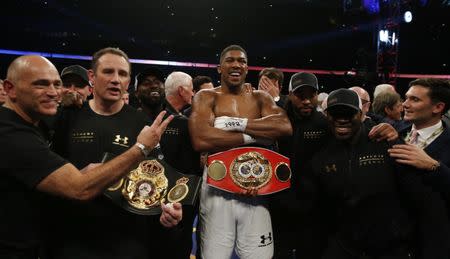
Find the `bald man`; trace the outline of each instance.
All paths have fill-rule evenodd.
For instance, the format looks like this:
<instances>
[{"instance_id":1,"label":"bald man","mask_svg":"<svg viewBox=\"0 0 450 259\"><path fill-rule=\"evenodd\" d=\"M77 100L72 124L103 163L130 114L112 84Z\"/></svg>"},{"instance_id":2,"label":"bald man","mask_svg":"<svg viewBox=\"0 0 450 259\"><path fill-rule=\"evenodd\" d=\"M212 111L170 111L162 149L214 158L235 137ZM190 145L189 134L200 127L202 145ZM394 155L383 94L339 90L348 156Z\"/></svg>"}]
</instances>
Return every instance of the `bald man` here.
<instances>
[{"instance_id":1,"label":"bald man","mask_svg":"<svg viewBox=\"0 0 450 259\"><path fill-rule=\"evenodd\" d=\"M369 111L371 104L370 96L369 95L367 91L361 87L357 86L355 86L348 88L351 90L357 93L357 94L361 101L362 106L361 110L362 114L361 118L366 127L371 128L376 124L367 114Z\"/></svg>"},{"instance_id":2,"label":"bald man","mask_svg":"<svg viewBox=\"0 0 450 259\"><path fill-rule=\"evenodd\" d=\"M137 142L121 155L105 164L97 166L88 166L81 171L61 157L51 151L42 136L38 126L41 119L45 116L55 115L57 110L58 90L62 85L58 71L52 63L44 57L36 56L23 56L14 60L9 66L4 86L7 93L6 103L0 110L0 159L2 178L0 182L0 202L3 207L0 211L0 221L9 226L0 228L0 258L37 258L42 240L42 231L39 227L43 221L42 217L47 199L52 195L80 201L92 199L128 173L137 163L144 159L145 153L153 149L159 141L161 136L172 117L163 121L164 112L160 114L151 126L145 126L137 138ZM181 211L168 206L162 208L161 222L167 226L175 226L181 219Z\"/></svg>"}]
</instances>

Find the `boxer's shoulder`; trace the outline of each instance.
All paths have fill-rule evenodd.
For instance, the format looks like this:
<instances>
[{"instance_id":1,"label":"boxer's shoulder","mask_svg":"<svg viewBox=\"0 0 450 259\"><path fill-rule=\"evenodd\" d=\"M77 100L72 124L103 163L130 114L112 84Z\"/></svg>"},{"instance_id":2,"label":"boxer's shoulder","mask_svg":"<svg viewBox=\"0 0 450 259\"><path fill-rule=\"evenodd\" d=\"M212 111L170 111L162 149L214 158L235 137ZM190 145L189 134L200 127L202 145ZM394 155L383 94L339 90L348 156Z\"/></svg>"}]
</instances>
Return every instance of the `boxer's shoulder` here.
<instances>
[{"instance_id":1,"label":"boxer's shoulder","mask_svg":"<svg viewBox=\"0 0 450 259\"><path fill-rule=\"evenodd\" d=\"M212 89L203 89L194 95L193 103L200 103L203 105L211 104L214 103L218 96L218 93Z\"/></svg>"}]
</instances>

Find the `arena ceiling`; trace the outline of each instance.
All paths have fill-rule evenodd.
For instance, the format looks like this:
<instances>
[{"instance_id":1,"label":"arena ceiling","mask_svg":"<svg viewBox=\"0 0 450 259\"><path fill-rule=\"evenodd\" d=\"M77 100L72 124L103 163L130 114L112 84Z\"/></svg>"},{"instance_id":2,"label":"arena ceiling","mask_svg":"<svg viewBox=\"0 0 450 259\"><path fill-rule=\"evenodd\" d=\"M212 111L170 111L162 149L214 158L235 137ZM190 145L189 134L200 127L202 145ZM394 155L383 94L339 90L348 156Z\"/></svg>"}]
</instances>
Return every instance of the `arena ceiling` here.
<instances>
[{"instance_id":1,"label":"arena ceiling","mask_svg":"<svg viewBox=\"0 0 450 259\"><path fill-rule=\"evenodd\" d=\"M0 18L2 29L1 49L27 50L88 55L102 47L115 46L125 50L132 58L217 63L220 50L230 44L239 44L248 50L250 65L299 68L348 70L362 66L374 69L376 48L377 22L379 17L369 14L360 8L360 1L354 1L351 8L344 13L343 1L323 0L241 0L232 1L214 0L134 0L130 1L98 0L48 0L44 1L30 0L18 0L3 2ZM441 1L429 1L425 6L412 5L414 18L412 24L401 24L399 46L399 71L405 73L422 73L449 74L450 57L448 49L450 45L450 8Z\"/></svg>"}]
</instances>

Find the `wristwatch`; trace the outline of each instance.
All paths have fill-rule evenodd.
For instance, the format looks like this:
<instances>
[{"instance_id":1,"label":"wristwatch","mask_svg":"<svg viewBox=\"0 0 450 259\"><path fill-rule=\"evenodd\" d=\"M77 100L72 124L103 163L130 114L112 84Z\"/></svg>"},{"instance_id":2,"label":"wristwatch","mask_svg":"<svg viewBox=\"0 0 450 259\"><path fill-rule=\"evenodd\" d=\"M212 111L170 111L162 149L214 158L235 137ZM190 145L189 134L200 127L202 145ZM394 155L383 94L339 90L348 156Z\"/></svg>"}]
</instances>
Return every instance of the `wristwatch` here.
<instances>
[{"instance_id":1,"label":"wristwatch","mask_svg":"<svg viewBox=\"0 0 450 259\"><path fill-rule=\"evenodd\" d=\"M440 162L438 160L437 162L433 164L430 168L430 171L435 172L439 170L440 166Z\"/></svg>"},{"instance_id":2,"label":"wristwatch","mask_svg":"<svg viewBox=\"0 0 450 259\"><path fill-rule=\"evenodd\" d=\"M280 96L277 96L273 98L275 102L278 102L280 100Z\"/></svg>"},{"instance_id":3,"label":"wristwatch","mask_svg":"<svg viewBox=\"0 0 450 259\"><path fill-rule=\"evenodd\" d=\"M150 149L149 149L144 145L142 143L136 142L136 144L135 144L141 151L144 156L144 157L148 157L151 151Z\"/></svg>"}]
</instances>

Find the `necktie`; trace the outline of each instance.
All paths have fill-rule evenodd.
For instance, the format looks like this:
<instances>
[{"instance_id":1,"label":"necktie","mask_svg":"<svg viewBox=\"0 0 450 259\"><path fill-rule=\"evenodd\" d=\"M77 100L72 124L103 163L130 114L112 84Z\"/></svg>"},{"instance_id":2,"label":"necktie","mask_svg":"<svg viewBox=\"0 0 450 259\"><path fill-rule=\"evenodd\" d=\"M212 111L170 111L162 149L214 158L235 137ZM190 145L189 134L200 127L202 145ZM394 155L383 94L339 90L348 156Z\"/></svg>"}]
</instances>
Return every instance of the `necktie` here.
<instances>
[{"instance_id":1,"label":"necktie","mask_svg":"<svg viewBox=\"0 0 450 259\"><path fill-rule=\"evenodd\" d=\"M413 129L410 134L409 143L410 144L415 144L417 143L418 135L418 131L415 129Z\"/></svg>"}]
</instances>

